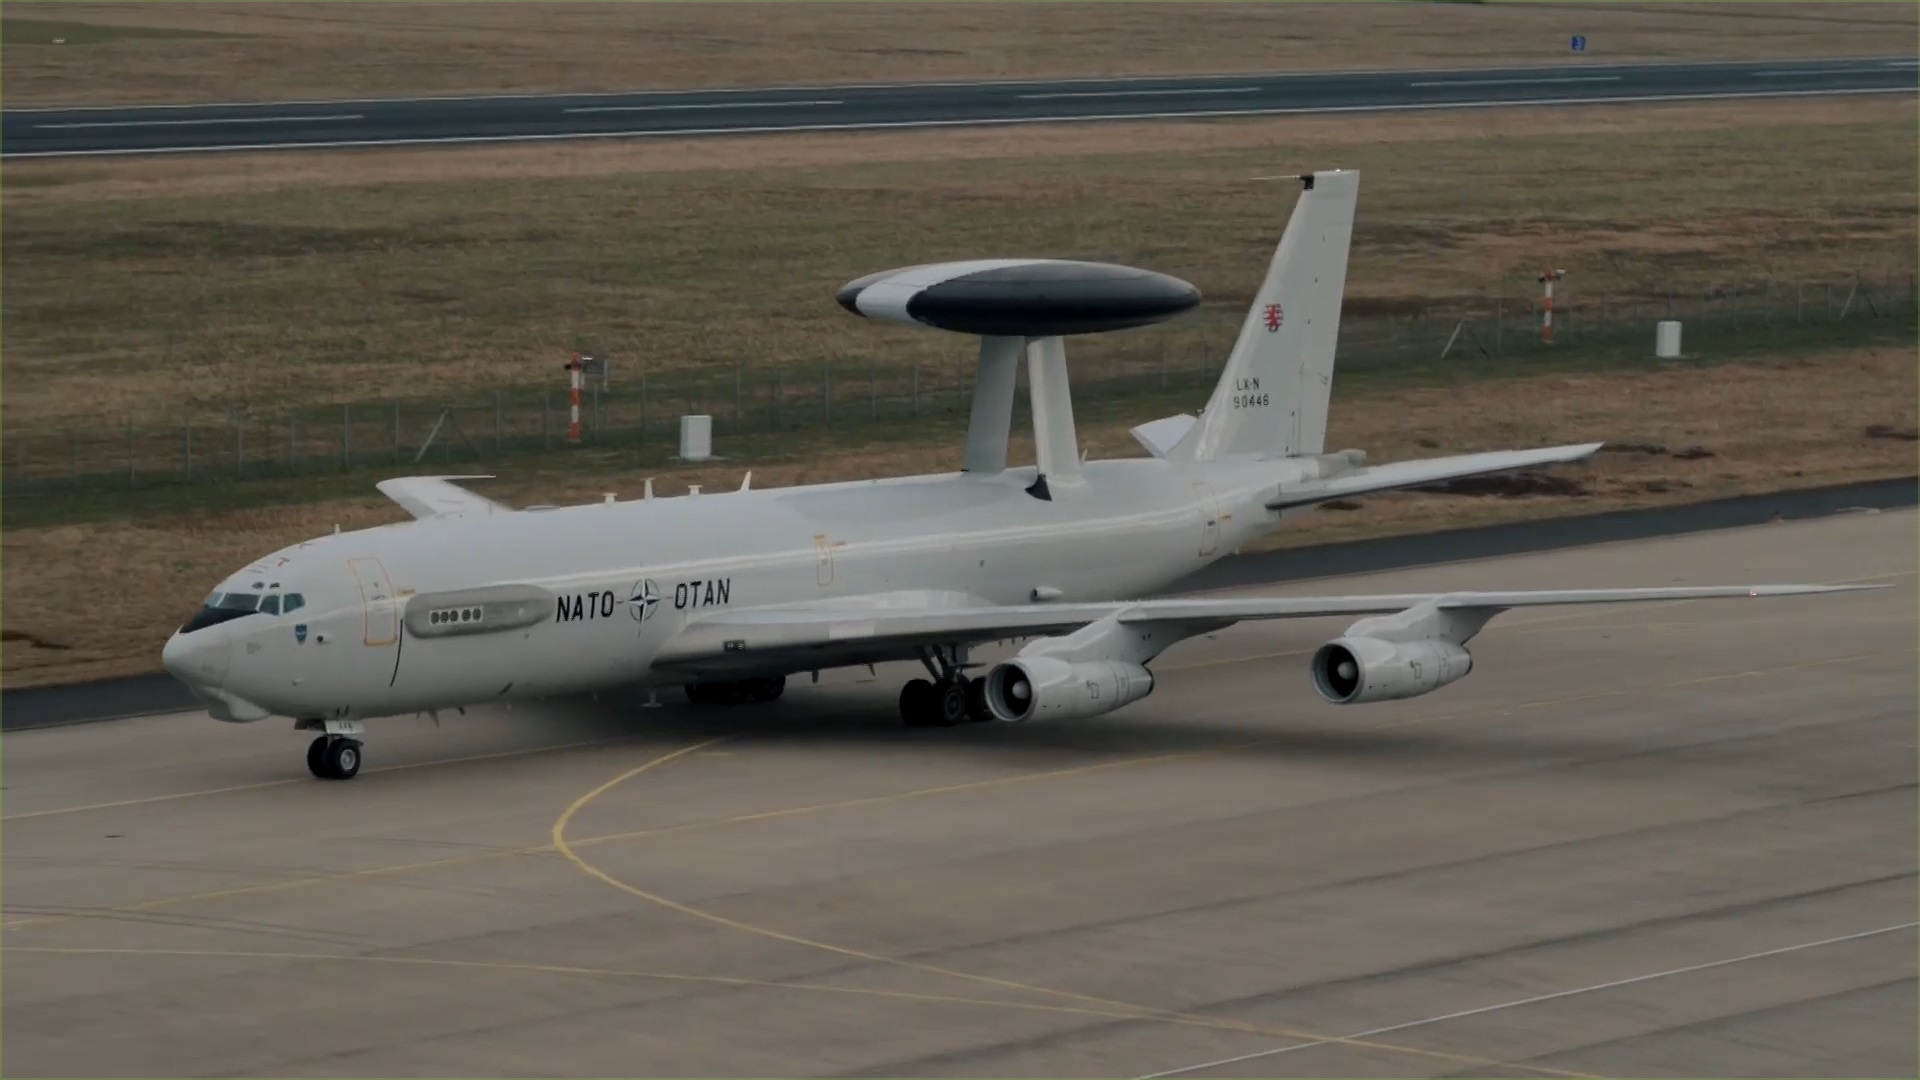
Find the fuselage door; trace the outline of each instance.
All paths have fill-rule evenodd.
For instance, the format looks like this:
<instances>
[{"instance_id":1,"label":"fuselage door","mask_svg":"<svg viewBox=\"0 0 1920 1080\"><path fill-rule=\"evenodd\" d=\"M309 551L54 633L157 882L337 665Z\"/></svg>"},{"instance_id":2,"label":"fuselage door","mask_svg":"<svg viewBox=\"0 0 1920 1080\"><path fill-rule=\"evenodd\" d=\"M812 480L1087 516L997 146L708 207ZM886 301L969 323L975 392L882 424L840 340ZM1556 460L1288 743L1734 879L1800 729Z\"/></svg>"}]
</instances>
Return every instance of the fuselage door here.
<instances>
[{"instance_id":1,"label":"fuselage door","mask_svg":"<svg viewBox=\"0 0 1920 1080\"><path fill-rule=\"evenodd\" d=\"M1216 496L1210 484L1204 481L1197 481L1193 484L1202 526L1199 550L1200 557L1212 556L1217 548L1220 526L1220 519Z\"/></svg>"},{"instance_id":2,"label":"fuselage door","mask_svg":"<svg viewBox=\"0 0 1920 1080\"><path fill-rule=\"evenodd\" d=\"M816 583L823 588L833 584L835 571L833 562L832 543L825 534L813 537L816 553Z\"/></svg>"},{"instance_id":3,"label":"fuselage door","mask_svg":"<svg viewBox=\"0 0 1920 1080\"><path fill-rule=\"evenodd\" d=\"M394 645L398 638L400 622L400 606L395 597L389 577L378 559L368 557L348 560L359 590L364 619L363 644L372 647L385 647Z\"/></svg>"}]
</instances>

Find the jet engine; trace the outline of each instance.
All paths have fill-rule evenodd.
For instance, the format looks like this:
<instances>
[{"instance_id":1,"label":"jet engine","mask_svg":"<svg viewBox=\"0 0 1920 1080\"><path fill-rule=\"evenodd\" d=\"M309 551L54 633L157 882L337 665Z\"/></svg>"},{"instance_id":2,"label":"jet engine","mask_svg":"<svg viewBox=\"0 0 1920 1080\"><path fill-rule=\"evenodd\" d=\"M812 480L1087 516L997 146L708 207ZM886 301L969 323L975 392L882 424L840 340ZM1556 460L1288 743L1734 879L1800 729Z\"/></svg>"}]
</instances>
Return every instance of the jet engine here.
<instances>
[{"instance_id":1,"label":"jet engine","mask_svg":"<svg viewBox=\"0 0 1920 1080\"><path fill-rule=\"evenodd\" d=\"M984 679L984 700L991 715L1001 722L1022 722L1032 719L1062 720L1081 719L1100 715L1146 697L1155 685L1153 675L1139 664L1113 660L1071 662L1048 656L1020 656L993 667Z\"/></svg>"},{"instance_id":2,"label":"jet engine","mask_svg":"<svg viewBox=\"0 0 1920 1080\"><path fill-rule=\"evenodd\" d=\"M1363 636L1338 638L1316 650L1310 665L1314 688L1330 703L1343 704L1402 699L1422 695L1466 676L1472 668L1472 657L1460 645L1438 640L1395 642Z\"/></svg>"}]
</instances>

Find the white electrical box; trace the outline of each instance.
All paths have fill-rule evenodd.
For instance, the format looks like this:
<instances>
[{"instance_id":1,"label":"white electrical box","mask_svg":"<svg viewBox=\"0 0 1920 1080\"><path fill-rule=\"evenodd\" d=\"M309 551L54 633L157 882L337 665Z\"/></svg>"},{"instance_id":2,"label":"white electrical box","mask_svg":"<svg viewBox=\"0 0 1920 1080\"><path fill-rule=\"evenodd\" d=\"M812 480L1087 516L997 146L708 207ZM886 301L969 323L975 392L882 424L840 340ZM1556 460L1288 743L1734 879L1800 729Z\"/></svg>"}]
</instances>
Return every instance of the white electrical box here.
<instances>
[{"instance_id":1,"label":"white electrical box","mask_svg":"<svg viewBox=\"0 0 1920 1080\"><path fill-rule=\"evenodd\" d=\"M1666 359L1678 358L1681 353L1681 322L1672 320L1658 321L1656 332L1656 357Z\"/></svg>"},{"instance_id":2,"label":"white electrical box","mask_svg":"<svg viewBox=\"0 0 1920 1080\"><path fill-rule=\"evenodd\" d=\"M711 415L683 415L680 429L679 458L688 461L702 461L712 459L711 435L712 419Z\"/></svg>"}]
</instances>

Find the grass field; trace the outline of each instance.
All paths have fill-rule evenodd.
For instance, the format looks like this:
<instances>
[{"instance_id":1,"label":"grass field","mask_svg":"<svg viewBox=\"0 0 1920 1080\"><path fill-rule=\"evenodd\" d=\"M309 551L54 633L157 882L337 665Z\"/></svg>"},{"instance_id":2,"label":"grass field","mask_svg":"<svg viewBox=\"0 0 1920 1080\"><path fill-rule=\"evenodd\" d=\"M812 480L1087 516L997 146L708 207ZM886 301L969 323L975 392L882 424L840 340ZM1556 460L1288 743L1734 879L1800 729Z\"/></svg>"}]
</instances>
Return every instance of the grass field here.
<instances>
[{"instance_id":1,"label":"grass field","mask_svg":"<svg viewBox=\"0 0 1920 1080\"><path fill-rule=\"evenodd\" d=\"M10 430L171 423L305 405L561 385L557 362L576 346L611 357L624 376L679 371L919 364L949 370L967 357L966 339L856 320L831 300L841 282L879 269L934 259L1020 253L1105 259L1151 267L1194 280L1208 299L1201 312L1164 327L1075 343L1077 365L1223 355L1297 193L1296 183L1259 178L1336 165L1361 169L1363 193L1348 292L1351 320L1505 301L1525 312L1543 260L1569 269L1557 300L1576 311L1740 287L1912 270L1916 231L1915 101L1905 98L1529 111L1350 120L1317 119L638 144L10 165L0 199L4 230L4 419Z\"/></svg>"},{"instance_id":2,"label":"grass field","mask_svg":"<svg viewBox=\"0 0 1920 1080\"><path fill-rule=\"evenodd\" d=\"M391 95L567 91L876 81L1272 71L1357 67L1453 67L1566 61L1569 36L1587 36L1582 62L1877 55L1912 51L1920 17L1909 3L1334 3L1015 3L767 4L351 3L61 3L8 3L0 86L9 105L222 101Z\"/></svg>"}]
</instances>

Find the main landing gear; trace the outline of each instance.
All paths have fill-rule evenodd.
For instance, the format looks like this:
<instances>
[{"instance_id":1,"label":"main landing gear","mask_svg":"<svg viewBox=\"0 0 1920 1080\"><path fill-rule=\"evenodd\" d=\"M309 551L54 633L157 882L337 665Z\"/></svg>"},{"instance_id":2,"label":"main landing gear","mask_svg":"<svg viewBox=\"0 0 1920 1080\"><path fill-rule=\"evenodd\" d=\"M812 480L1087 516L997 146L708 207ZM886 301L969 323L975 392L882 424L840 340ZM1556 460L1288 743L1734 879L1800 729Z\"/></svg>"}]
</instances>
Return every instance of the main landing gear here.
<instances>
[{"instance_id":1,"label":"main landing gear","mask_svg":"<svg viewBox=\"0 0 1920 1080\"><path fill-rule=\"evenodd\" d=\"M784 675L731 682L699 683L687 684L684 688L688 701L697 704L710 704L733 705L751 700L757 702L770 702L777 699L783 694L785 683Z\"/></svg>"},{"instance_id":2,"label":"main landing gear","mask_svg":"<svg viewBox=\"0 0 1920 1080\"><path fill-rule=\"evenodd\" d=\"M350 736L363 734L364 728L360 722L343 720L302 720L296 722L296 730L316 730L324 732L309 745L306 756L309 769L317 778L335 780L351 780L361 770L363 742Z\"/></svg>"},{"instance_id":3,"label":"main landing gear","mask_svg":"<svg viewBox=\"0 0 1920 1080\"><path fill-rule=\"evenodd\" d=\"M922 647L920 657L933 679L912 679L902 689L898 705L904 722L909 727L948 726L992 719L984 700L985 679L967 677L964 647Z\"/></svg>"}]
</instances>

